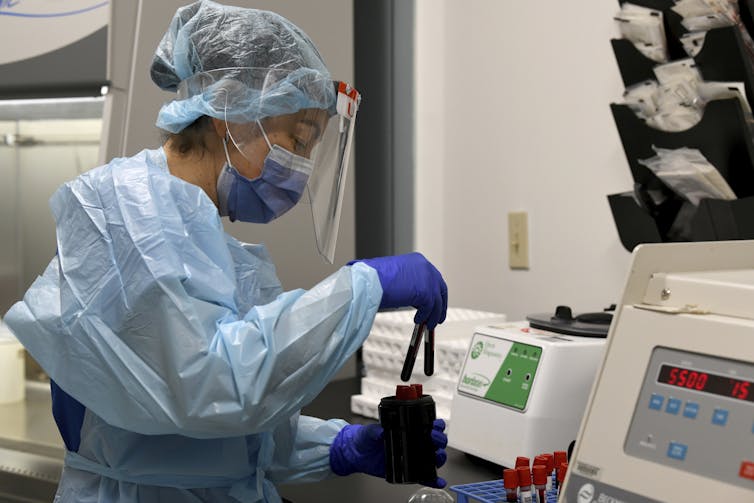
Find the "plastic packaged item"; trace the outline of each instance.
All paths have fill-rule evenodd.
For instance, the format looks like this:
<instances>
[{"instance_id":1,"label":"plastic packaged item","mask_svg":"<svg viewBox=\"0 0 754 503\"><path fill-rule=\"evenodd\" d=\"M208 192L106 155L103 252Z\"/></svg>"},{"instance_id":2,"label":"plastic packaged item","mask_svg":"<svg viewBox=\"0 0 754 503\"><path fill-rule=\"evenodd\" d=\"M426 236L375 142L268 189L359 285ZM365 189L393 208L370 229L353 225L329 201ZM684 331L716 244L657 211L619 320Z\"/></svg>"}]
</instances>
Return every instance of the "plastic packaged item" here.
<instances>
[{"instance_id":1,"label":"plastic packaged item","mask_svg":"<svg viewBox=\"0 0 754 503\"><path fill-rule=\"evenodd\" d=\"M442 489L423 487L416 492L408 499L408 503L453 503L454 499L452 495L446 491Z\"/></svg>"},{"instance_id":2,"label":"plastic packaged item","mask_svg":"<svg viewBox=\"0 0 754 503\"><path fill-rule=\"evenodd\" d=\"M421 389L415 386L398 385L396 389L396 395L382 398L378 407L380 423L384 430L386 480L391 483L407 484L434 481L437 477L435 449L431 434L436 414L434 401L430 395L420 395Z\"/></svg>"},{"instance_id":3,"label":"plastic packaged item","mask_svg":"<svg viewBox=\"0 0 754 503\"><path fill-rule=\"evenodd\" d=\"M667 112L658 114L646 120L647 124L652 127L663 131L674 132L684 131L692 127L701 121L703 113L696 108L679 106L672 112Z\"/></svg>"},{"instance_id":4,"label":"plastic packaged item","mask_svg":"<svg viewBox=\"0 0 754 503\"><path fill-rule=\"evenodd\" d=\"M656 80L647 80L628 87L623 95L624 101L634 112L639 117L645 119L656 115L659 109L656 99L657 97L659 86Z\"/></svg>"},{"instance_id":5,"label":"plastic packaged item","mask_svg":"<svg viewBox=\"0 0 754 503\"><path fill-rule=\"evenodd\" d=\"M680 81L691 82L698 82L703 80L694 60L690 58L687 58L656 66L652 69L660 85L670 85Z\"/></svg>"},{"instance_id":6,"label":"plastic packaged item","mask_svg":"<svg viewBox=\"0 0 754 503\"><path fill-rule=\"evenodd\" d=\"M658 62L664 62L668 60L667 53L667 42L663 22L663 15L661 11L640 6L629 3L624 3L618 15L614 18L618 23L622 37L632 42L639 51L647 57Z\"/></svg>"},{"instance_id":7,"label":"plastic packaged item","mask_svg":"<svg viewBox=\"0 0 754 503\"><path fill-rule=\"evenodd\" d=\"M699 82L697 85L697 92L702 102L706 104L708 102L717 99L737 98L740 102L743 109L746 113L751 114L752 112L750 105L746 96L745 87L743 82Z\"/></svg>"},{"instance_id":8,"label":"plastic packaged item","mask_svg":"<svg viewBox=\"0 0 754 503\"><path fill-rule=\"evenodd\" d=\"M688 58L657 66L653 69L659 83L650 80L628 87L624 95L625 101L638 117L645 119L648 125L664 131L680 131L690 128L702 119L704 101L699 97L697 86L701 81L701 77L693 59Z\"/></svg>"},{"instance_id":9,"label":"plastic packaged item","mask_svg":"<svg viewBox=\"0 0 754 503\"><path fill-rule=\"evenodd\" d=\"M681 36L680 40L686 53L690 57L694 57L698 55L704 45L706 32L690 32Z\"/></svg>"},{"instance_id":10,"label":"plastic packaged item","mask_svg":"<svg viewBox=\"0 0 754 503\"><path fill-rule=\"evenodd\" d=\"M684 18L691 18L717 14L718 13L726 13L733 16L737 10L735 0L676 0L675 5L670 8Z\"/></svg>"},{"instance_id":11,"label":"plastic packaged item","mask_svg":"<svg viewBox=\"0 0 754 503\"><path fill-rule=\"evenodd\" d=\"M692 32L695 31L708 31L712 29L719 28L727 26L731 26L735 24L728 16L722 13L714 14L696 17L684 18L681 23L686 29Z\"/></svg>"},{"instance_id":12,"label":"plastic packaged item","mask_svg":"<svg viewBox=\"0 0 754 503\"><path fill-rule=\"evenodd\" d=\"M653 147L658 156L638 162L648 168L672 190L695 206L704 198L731 200L736 198L735 194L717 169L709 163L699 150L686 148L672 150Z\"/></svg>"}]
</instances>

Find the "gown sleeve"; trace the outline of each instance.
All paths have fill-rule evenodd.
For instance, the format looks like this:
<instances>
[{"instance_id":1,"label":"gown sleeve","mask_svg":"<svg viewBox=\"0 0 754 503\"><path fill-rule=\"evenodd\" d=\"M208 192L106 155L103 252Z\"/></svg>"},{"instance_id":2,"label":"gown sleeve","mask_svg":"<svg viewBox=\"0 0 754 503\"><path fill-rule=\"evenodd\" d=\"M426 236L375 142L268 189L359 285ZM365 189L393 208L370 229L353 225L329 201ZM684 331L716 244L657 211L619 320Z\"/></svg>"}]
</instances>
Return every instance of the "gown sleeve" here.
<instances>
[{"instance_id":1,"label":"gown sleeve","mask_svg":"<svg viewBox=\"0 0 754 503\"><path fill-rule=\"evenodd\" d=\"M347 422L341 419L335 419L325 420L296 414L290 421L290 428L282 425L275 435L275 453L273 465L268 469L267 474L274 483L295 483L316 482L334 475L330 467L330 447L334 439Z\"/></svg>"},{"instance_id":2,"label":"gown sleeve","mask_svg":"<svg viewBox=\"0 0 754 503\"><path fill-rule=\"evenodd\" d=\"M58 252L44 273L6 315L6 323L60 388L111 425L143 434L179 434L202 439L250 434L271 430L311 401L366 339L383 294L376 271L362 263L343 267L310 289L285 292L270 301L242 312L238 309L235 270L216 209L200 189L174 179L144 179L143 170L135 168L114 173L96 173L63 186L50 201L57 224Z\"/></svg>"}]
</instances>

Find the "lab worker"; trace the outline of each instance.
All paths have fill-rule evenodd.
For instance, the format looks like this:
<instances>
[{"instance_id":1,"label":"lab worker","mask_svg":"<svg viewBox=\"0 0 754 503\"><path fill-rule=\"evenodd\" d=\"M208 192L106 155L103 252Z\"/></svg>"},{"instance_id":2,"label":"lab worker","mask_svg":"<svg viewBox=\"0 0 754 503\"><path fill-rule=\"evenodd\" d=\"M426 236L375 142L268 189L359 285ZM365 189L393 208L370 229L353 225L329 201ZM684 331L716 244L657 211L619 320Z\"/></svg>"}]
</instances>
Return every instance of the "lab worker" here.
<instances>
[{"instance_id":1,"label":"lab worker","mask_svg":"<svg viewBox=\"0 0 754 503\"><path fill-rule=\"evenodd\" d=\"M304 32L278 14L202 1L179 9L157 49L150 72L155 84L178 95L160 109L156 124L167 133L164 145L96 168L61 186L49 201L56 221L57 252L44 272L5 316L5 322L52 379L53 413L68 451L55 502L279 502L277 483L310 482L359 472L384 477L384 453L381 427L301 416L298 411L318 394L366 338L378 308L417 307L416 321L433 327L445 319L448 290L438 270L418 253L353 261L308 290L283 291L265 246L241 243L223 231L221 216L245 222L269 223L293 207L306 193L312 208L319 252L332 261L342 188L360 96L350 86L332 80L319 52ZM438 466L445 462L444 424L438 420L433 431ZM426 482L441 487L443 479Z\"/></svg>"}]
</instances>

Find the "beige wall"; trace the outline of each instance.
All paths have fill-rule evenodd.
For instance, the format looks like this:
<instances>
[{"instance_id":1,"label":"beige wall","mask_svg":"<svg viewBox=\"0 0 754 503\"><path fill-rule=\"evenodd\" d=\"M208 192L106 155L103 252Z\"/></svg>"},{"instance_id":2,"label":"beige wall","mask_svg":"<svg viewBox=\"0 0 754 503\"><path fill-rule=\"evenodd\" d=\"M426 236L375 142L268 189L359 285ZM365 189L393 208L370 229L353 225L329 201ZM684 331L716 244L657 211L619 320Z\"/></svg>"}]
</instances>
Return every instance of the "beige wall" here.
<instances>
[{"instance_id":1,"label":"beige wall","mask_svg":"<svg viewBox=\"0 0 754 503\"><path fill-rule=\"evenodd\" d=\"M533 312L551 311L558 304L570 304L576 311L599 310L620 298L630 254L621 247L605 195L632 189L632 182L608 105L620 99L623 90L609 41L616 34L612 19L619 5L601 0L570 2L550 0L535 2L487 0L418 0L416 45L417 147L417 247L438 263L449 284L450 305L506 313L513 321ZM507 213L513 211L529 212L530 271L513 271L508 268Z\"/></svg>"}]
</instances>

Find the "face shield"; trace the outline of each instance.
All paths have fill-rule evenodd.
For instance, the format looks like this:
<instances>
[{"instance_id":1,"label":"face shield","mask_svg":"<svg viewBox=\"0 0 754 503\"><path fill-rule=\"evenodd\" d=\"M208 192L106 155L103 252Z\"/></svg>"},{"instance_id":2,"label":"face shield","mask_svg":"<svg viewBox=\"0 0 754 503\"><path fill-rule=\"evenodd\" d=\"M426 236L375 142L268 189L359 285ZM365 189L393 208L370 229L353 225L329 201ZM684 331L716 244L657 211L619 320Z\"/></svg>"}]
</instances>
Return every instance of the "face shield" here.
<instances>
[{"instance_id":1,"label":"face shield","mask_svg":"<svg viewBox=\"0 0 754 503\"><path fill-rule=\"evenodd\" d=\"M327 262L333 263L348 169L356 115L360 101L360 94L345 83L334 81L319 73L304 69L290 71L252 68L239 68L211 71L197 74L182 82L178 90L179 100L182 94L188 99L199 96L201 102L212 107L204 114L225 119L229 139L235 147L252 165L260 168L259 179L270 177L271 165L275 164L274 183L283 188L294 180L299 180L302 173L311 173L306 184L306 192L310 204L317 247L320 254ZM286 169L278 169L282 164Z\"/></svg>"},{"instance_id":2,"label":"face shield","mask_svg":"<svg viewBox=\"0 0 754 503\"><path fill-rule=\"evenodd\" d=\"M328 122L314 165L315 167L307 184L307 188L310 201L316 240L319 253L329 263L333 263L350 158L356 114L360 101L360 93L341 81L338 86L336 113Z\"/></svg>"}]
</instances>

